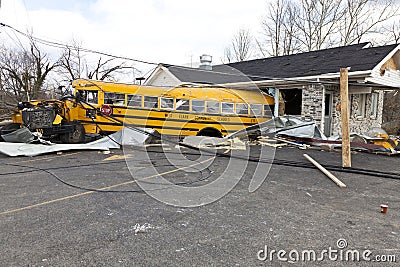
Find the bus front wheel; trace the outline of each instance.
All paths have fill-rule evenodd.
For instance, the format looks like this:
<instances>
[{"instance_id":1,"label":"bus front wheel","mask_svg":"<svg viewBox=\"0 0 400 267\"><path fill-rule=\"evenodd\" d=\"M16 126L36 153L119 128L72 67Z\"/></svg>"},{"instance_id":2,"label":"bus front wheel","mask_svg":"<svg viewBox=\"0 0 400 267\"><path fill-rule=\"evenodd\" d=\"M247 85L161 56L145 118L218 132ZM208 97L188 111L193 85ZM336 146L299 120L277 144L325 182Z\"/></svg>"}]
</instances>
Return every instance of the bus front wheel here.
<instances>
[{"instance_id":1,"label":"bus front wheel","mask_svg":"<svg viewBox=\"0 0 400 267\"><path fill-rule=\"evenodd\" d=\"M60 137L61 142L66 143L74 144L79 143L83 143L85 140L85 130L83 125L78 121L74 121L72 122L68 122L65 124L69 124L73 126L73 131L68 133L61 134Z\"/></svg>"}]
</instances>

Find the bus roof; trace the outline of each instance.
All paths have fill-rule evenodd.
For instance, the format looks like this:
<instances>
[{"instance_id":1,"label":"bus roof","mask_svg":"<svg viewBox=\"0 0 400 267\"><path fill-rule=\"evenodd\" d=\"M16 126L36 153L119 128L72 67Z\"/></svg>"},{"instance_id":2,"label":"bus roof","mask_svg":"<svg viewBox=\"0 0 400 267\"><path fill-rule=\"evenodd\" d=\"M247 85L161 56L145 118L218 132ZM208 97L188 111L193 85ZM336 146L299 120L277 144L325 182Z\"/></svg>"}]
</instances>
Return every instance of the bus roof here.
<instances>
[{"instance_id":1,"label":"bus roof","mask_svg":"<svg viewBox=\"0 0 400 267\"><path fill-rule=\"evenodd\" d=\"M100 90L104 92L110 92L126 94L139 94L149 96L156 96L176 98L195 99L210 101L233 102L262 103L272 105L274 102L274 98L261 91L255 90L233 89L221 87L176 87L170 88L149 86L145 86L130 84L109 82L79 79L72 82L72 86L77 90Z\"/></svg>"}]
</instances>

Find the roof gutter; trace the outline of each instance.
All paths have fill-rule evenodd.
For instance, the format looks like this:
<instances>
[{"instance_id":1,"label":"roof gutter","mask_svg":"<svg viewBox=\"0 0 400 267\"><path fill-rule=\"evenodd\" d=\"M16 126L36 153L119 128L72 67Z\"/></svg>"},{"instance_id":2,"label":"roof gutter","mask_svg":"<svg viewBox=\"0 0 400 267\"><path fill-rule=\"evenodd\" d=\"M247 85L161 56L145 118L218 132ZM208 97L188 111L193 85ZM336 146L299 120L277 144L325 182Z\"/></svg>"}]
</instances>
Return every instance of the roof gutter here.
<instances>
[{"instance_id":1,"label":"roof gutter","mask_svg":"<svg viewBox=\"0 0 400 267\"><path fill-rule=\"evenodd\" d=\"M290 78L273 78L265 77L264 76L265 80L257 81L240 82L232 83L227 83L223 85L232 87L249 85L250 84L255 85L253 84L260 85L277 85L291 83L291 84L318 83L326 83L320 79L340 79L340 73L338 72L336 73L330 73L322 75L307 76ZM362 71L349 72L349 77L354 78L366 78L371 76L372 70ZM257 76L251 76L249 77L257 78ZM259 78L264 78L260 76Z\"/></svg>"}]
</instances>

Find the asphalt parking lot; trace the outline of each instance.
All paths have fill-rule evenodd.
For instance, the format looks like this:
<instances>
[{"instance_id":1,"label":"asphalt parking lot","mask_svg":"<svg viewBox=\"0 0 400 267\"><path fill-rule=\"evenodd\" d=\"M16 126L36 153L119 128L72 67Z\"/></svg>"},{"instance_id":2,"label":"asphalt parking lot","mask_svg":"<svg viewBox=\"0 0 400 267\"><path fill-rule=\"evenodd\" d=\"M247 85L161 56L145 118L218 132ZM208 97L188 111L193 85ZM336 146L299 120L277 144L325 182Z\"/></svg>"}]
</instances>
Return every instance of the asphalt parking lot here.
<instances>
[{"instance_id":1,"label":"asphalt parking lot","mask_svg":"<svg viewBox=\"0 0 400 267\"><path fill-rule=\"evenodd\" d=\"M156 147L147 152L114 150L109 154L93 151L68 152L34 157L21 157L13 158L0 156L1 167L0 176L1 193L0 212L1 235L0 240L1 253L0 260L2 266L296 266L300 265L311 266L396 266L394 262L376 262L376 256L387 256L379 259L400 261L400 180L340 172L334 173L348 186L342 190L317 169L278 165L273 165L262 185L254 192L250 193L248 188L257 163L251 161L245 169L234 164L234 172L245 171L238 184L220 199L204 206L188 208L168 205L155 199L141 190L132 176L157 180L162 176L170 181L190 188L208 184L215 180L228 166L229 158L208 156L201 158L193 154L186 156L201 163L187 168L199 169L188 172L185 165L171 166L163 153ZM300 150L296 148L281 148L276 151L275 157L280 160L308 162L301 154L306 153L324 165L341 165L341 154L336 152L324 152L317 150ZM400 173L400 158L362 153L352 154L353 167ZM357 250L360 254L360 262L349 260L339 254L349 250ZM304 250L315 251L316 259L296 260L296 251L301 255ZM370 249L369 262L361 258L361 253ZM389 205L387 214L380 213L380 204ZM343 248L339 248L338 239L347 243ZM170 148L165 152L173 154L176 149ZM106 192L89 191L84 189L99 189ZM283 251L278 260L278 250ZM336 252L329 256L329 249ZM164 185L157 191L163 191Z\"/></svg>"}]
</instances>

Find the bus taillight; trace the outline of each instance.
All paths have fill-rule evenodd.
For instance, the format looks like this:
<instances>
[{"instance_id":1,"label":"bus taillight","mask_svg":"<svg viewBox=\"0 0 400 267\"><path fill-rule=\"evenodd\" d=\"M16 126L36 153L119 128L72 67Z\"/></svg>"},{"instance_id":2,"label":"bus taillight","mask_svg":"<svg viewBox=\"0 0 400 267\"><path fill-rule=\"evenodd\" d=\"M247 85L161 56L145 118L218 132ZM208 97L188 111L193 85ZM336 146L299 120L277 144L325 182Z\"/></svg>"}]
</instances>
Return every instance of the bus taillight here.
<instances>
[{"instance_id":1,"label":"bus taillight","mask_svg":"<svg viewBox=\"0 0 400 267\"><path fill-rule=\"evenodd\" d=\"M108 105L103 105L100 109L101 113L104 115L108 116L112 114L112 108Z\"/></svg>"}]
</instances>

